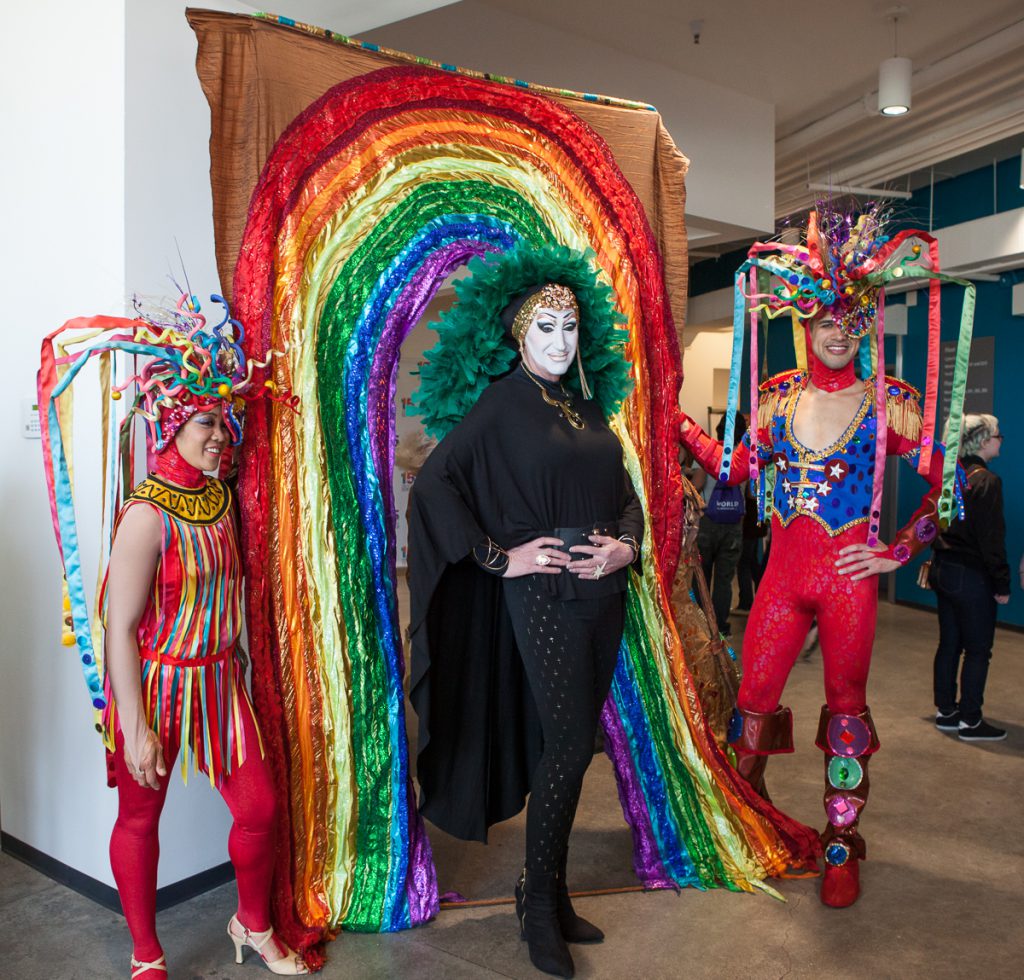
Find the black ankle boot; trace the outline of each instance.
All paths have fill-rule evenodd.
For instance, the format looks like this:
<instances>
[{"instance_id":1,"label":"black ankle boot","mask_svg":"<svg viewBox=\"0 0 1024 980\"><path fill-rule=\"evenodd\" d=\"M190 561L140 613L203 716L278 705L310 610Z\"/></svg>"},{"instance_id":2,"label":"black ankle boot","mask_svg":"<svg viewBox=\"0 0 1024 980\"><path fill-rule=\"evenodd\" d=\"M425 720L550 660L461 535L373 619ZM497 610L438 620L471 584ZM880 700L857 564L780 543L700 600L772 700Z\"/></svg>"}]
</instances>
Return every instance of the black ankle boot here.
<instances>
[{"instance_id":1,"label":"black ankle boot","mask_svg":"<svg viewBox=\"0 0 1024 980\"><path fill-rule=\"evenodd\" d=\"M557 919L563 937L567 943L582 944L591 944L603 942L604 934L599 928L577 914L574 909L570 897L566 876L567 854L564 854L561 862L557 880L556 893L556 905Z\"/></svg>"},{"instance_id":2,"label":"black ankle boot","mask_svg":"<svg viewBox=\"0 0 1024 980\"><path fill-rule=\"evenodd\" d=\"M516 906L522 937L528 944L531 962L538 970L558 977L569 978L574 977L574 962L559 928L556 905L557 875L553 874L526 873L525 869L516 887Z\"/></svg>"},{"instance_id":3,"label":"black ankle boot","mask_svg":"<svg viewBox=\"0 0 1024 980\"><path fill-rule=\"evenodd\" d=\"M556 882L556 915L562 937L567 943L580 944L591 944L603 942L604 934L599 928L577 914L572 905L563 870ZM517 917L522 919L523 899L523 879L521 876L515 887L515 904Z\"/></svg>"}]
</instances>

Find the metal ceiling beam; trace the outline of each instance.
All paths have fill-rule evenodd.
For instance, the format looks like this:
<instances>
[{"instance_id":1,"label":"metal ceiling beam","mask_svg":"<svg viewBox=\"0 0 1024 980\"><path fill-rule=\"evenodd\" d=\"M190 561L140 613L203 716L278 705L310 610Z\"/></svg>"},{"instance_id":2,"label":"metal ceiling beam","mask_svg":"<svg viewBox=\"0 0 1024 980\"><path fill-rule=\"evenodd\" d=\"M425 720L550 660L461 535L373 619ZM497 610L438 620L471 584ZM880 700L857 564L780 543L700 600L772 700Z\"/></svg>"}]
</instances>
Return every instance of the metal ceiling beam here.
<instances>
[{"instance_id":1,"label":"metal ceiling beam","mask_svg":"<svg viewBox=\"0 0 1024 980\"><path fill-rule=\"evenodd\" d=\"M1024 18L1016 23L980 41L920 69L913 74L913 89L915 97L931 88L944 85L952 78L973 72L981 66L1006 63L1006 56L1024 47ZM874 117L878 113L868 108L877 96L877 88L863 97L777 140L776 145L777 156L786 155L815 144L823 138L865 118L866 114ZM1019 85L1020 71L1018 61L1017 77Z\"/></svg>"}]
</instances>

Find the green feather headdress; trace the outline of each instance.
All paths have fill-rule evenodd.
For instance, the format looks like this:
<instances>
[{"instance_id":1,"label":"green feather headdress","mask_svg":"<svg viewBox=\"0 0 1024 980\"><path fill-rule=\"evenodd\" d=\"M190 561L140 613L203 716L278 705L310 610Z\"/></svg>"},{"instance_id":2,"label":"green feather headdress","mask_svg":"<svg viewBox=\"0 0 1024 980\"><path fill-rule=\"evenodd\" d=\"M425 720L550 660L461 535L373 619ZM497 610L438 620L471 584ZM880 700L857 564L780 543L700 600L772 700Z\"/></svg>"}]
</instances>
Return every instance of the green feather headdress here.
<instances>
[{"instance_id":1,"label":"green feather headdress","mask_svg":"<svg viewBox=\"0 0 1024 980\"><path fill-rule=\"evenodd\" d=\"M558 244L536 245L523 241L504 255L473 259L469 264L470 276L455 283L457 302L433 327L439 334L439 343L426 353L427 362L421 369L421 385L412 398L413 411L423 417L426 433L440 439L462 419L493 380L509 372L518 355L502 325L501 314L515 296L542 283L558 283L568 287L576 294L580 315L579 353L588 382L606 418L611 418L631 391L630 365L623 356L628 333L619 326L627 321L616 309L613 289L599 278L593 251L579 252ZM576 395L580 394L580 381L571 370L562 383Z\"/></svg>"}]
</instances>

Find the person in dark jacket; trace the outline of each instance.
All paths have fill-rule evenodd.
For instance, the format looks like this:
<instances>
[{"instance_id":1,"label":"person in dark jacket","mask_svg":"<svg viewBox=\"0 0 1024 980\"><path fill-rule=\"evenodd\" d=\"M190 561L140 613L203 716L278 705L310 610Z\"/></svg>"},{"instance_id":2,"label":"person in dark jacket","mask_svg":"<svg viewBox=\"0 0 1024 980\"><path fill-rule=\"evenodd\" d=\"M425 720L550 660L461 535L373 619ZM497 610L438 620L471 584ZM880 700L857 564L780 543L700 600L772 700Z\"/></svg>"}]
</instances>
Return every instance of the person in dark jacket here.
<instances>
[{"instance_id":1,"label":"person in dark jacket","mask_svg":"<svg viewBox=\"0 0 1024 980\"><path fill-rule=\"evenodd\" d=\"M988 723L982 717L983 696L994 639L997 605L1008 603L1010 590L1010 569L1006 558L1002 484L1000 478L988 469L988 463L999 455L1003 438L996 417L986 414L965 416L960 456L969 484L964 503L965 519L953 523L935 539L931 579L938 601L940 636L934 663L934 695L937 712L935 725L941 730L955 732L963 741L996 741L1005 739L1007 732ZM957 670L960 669L958 699Z\"/></svg>"},{"instance_id":2,"label":"person in dark jacket","mask_svg":"<svg viewBox=\"0 0 1024 980\"><path fill-rule=\"evenodd\" d=\"M744 492L742 488L720 484L709 473L703 487L706 509L700 521L697 543L706 582L711 591L713 608L719 631L725 636L731 635L729 616L732 603L733 585L743 546ZM738 411L735 415L734 442L739 445L747 429L747 419ZM715 430L719 440L723 439L726 420L723 414Z\"/></svg>"},{"instance_id":3,"label":"person in dark jacket","mask_svg":"<svg viewBox=\"0 0 1024 980\"><path fill-rule=\"evenodd\" d=\"M767 559L762 556L762 544L768 533L769 522L759 522L757 500L748 483L744 493L745 510L742 525L742 547L737 572L737 582L739 590L739 599L736 612L749 613L752 606L756 588L759 587Z\"/></svg>"}]
</instances>

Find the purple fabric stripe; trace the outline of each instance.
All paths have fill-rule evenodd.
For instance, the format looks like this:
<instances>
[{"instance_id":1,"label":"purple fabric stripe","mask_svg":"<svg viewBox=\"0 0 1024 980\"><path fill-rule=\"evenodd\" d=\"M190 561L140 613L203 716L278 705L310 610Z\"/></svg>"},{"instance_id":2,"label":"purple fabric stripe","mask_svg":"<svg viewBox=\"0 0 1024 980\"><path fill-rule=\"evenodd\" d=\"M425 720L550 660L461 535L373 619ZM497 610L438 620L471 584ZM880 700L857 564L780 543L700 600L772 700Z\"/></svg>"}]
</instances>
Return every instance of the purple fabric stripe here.
<instances>
[{"instance_id":1,"label":"purple fabric stripe","mask_svg":"<svg viewBox=\"0 0 1024 980\"><path fill-rule=\"evenodd\" d=\"M645 801L635 769L626 734L610 694L600 715L605 735L605 750L612 762L618 776L617 786L624 815L633 832L634 868L638 878L646 889L677 888L675 883L666 872L660 859L658 847L648 815Z\"/></svg>"}]
</instances>

